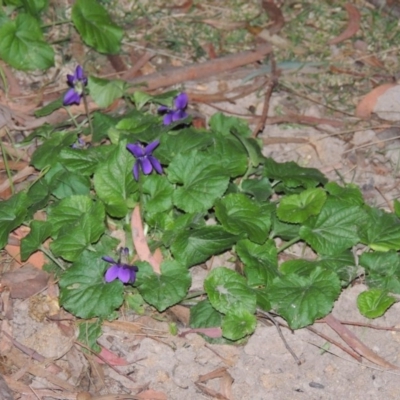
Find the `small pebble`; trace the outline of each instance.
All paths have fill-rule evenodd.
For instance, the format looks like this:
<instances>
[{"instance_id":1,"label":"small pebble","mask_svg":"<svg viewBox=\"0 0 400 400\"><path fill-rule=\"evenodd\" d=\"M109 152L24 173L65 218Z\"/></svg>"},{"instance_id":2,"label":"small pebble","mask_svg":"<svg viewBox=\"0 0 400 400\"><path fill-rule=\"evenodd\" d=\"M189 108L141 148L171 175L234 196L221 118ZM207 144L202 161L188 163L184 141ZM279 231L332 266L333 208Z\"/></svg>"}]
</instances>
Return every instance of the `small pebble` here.
<instances>
[{"instance_id":1,"label":"small pebble","mask_svg":"<svg viewBox=\"0 0 400 400\"><path fill-rule=\"evenodd\" d=\"M316 382L310 382L309 385L310 387L320 389L324 389L324 385L321 384Z\"/></svg>"}]
</instances>

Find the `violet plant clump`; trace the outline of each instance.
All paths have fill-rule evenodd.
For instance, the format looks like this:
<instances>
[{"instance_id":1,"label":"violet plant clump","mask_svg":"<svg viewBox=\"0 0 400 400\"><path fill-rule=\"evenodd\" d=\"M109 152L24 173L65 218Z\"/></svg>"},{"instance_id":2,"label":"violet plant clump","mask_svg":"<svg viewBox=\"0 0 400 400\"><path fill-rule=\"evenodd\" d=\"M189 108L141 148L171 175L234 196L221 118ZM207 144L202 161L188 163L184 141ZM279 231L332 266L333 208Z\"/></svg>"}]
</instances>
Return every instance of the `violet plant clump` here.
<instances>
[{"instance_id":1,"label":"violet plant clump","mask_svg":"<svg viewBox=\"0 0 400 400\"><path fill-rule=\"evenodd\" d=\"M73 75L67 73L67 83L70 88L65 94L63 100L63 105L68 106L74 104L79 105L84 94L84 90L88 83L88 79L85 75L83 68L78 64Z\"/></svg>"},{"instance_id":2,"label":"violet plant clump","mask_svg":"<svg viewBox=\"0 0 400 400\"><path fill-rule=\"evenodd\" d=\"M188 104L188 95L184 92L176 96L174 100L174 107L172 108L165 106L161 106L157 109L159 113L165 113L163 120L163 125L169 125L174 122L185 119L188 115L185 110Z\"/></svg>"},{"instance_id":3,"label":"violet plant clump","mask_svg":"<svg viewBox=\"0 0 400 400\"><path fill-rule=\"evenodd\" d=\"M42 249L50 258L46 269L59 275L60 305L80 318L111 318L130 295L162 312L175 304L190 302L190 324L192 328L218 327L222 333L221 339L238 342L255 331L258 310L276 313L285 319L293 330L304 327L327 315L341 292L362 274L370 288L362 293L357 304L362 314L371 318L382 315L397 300L390 293L400 294L400 202L394 201L394 212L387 212L364 203L360 189L356 185L331 183L318 169L302 167L293 162L279 163L263 155L262 148L244 121L218 113L210 118L208 129L198 129L182 124L170 129L169 125L186 117L187 95L183 93L166 99L174 102L174 108L160 107L166 114L163 122L146 107L148 95L139 110L129 110L123 115L106 115L101 112L94 112L91 146L76 146L76 125L62 131L54 130L34 152L31 162L36 169L43 172L31 186L0 203L0 249L6 246L10 232L22 225L29 226L30 234L21 241L21 259L26 260L35 250ZM150 261L127 262L128 250L123 249L118 260L103 254L110 254L122 243L114 237L124 236L124 243L138 237L138 226L133 222L136 211L143 223L140 231L152 257L157 250L164 258L158 271ZM79 67L67 80L72 85L66 102L80 101L87 79ZM214 266L208 273L202 285L192 289L192 269L212 260ZM279 254L299 242L315 256L312 260L299 254L296 259L282 260ZM113 84L105 86L101 93L105 102L114 101ZM225 264L225 258L233 260L241 272L232 269ZM36 220L37 211L46 214L46 220ZM361 246L363 251L356 261L355 253ZM135 257L142 253L136 248ZM225 252L229 257L219 258Z\"/></svg>"}]
</instances>

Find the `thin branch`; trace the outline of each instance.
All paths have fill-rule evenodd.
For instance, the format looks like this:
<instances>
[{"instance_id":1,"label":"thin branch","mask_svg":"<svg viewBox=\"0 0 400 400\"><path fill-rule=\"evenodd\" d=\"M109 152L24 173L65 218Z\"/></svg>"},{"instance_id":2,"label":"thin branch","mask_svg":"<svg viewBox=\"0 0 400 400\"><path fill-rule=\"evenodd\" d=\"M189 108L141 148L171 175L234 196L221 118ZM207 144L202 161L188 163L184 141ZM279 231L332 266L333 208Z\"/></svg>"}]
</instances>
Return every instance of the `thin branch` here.
<instances>
[{"instance_id":1,"label":"thin branch","mask_svg":"<svg viewBox=\"0 0 400 400\"><path fill-rule=\"evenodd\" d=\"M142 76L129 80L128 83L132 85L141 85L145 84L147 90L152 90L177 84L193 80L197 80L211 76L249 64L259 61L272 52L272 46L268 44L264 44L251 51L240 52L201 63L196 63L181 67L169 68L163 71Z\"/></svg>"},{"instance_id":2,"label":"thin branch","mask_svg":"<svg viewBox=\"0 0 400 400\"><path fill-rule=\"evenodd\" d=\"M253 131L253 137L256 138L259 132L263 131L265 127L268 116L269 106L271 97L273 90L277 83L280 73L281 72L277 70L274 55L275 54L271 53L271 76L269 81L265 92L264 103L262 112L261 116L258 121L256 126Z\"/></svg>"},{"instance_id":3,"label":"thin branch","mask_svg":"<svg viewBox=\"0 0 400 400\"><path fill-rule=\"evenodd\" d=\"M260 314L271 321L275 326L277 330L279 335L285 346L288 351L296 361L297 365L301 365L302 363L301 361L294 352L289 345L284 337L280 327L280 325L272 315L268 312L262 310L258 308L257 311Z\"/></svg>"}]
</instances>

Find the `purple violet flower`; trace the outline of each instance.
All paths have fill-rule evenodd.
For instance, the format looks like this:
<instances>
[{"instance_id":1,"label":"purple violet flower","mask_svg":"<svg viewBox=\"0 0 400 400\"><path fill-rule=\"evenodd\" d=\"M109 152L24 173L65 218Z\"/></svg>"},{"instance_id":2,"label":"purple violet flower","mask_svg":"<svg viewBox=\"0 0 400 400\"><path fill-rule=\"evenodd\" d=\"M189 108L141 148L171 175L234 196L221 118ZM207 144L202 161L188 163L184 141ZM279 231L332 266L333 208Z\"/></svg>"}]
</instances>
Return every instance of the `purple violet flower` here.
<instances>
[{"instance_id":1,"label":"purple violet flower","mask_svg":"<svg viewBox=\"0 0 400 400\"><path fill-rule=\"evenodd\" d=\"M126 148L131 152L136 159L133 169L133 174L136 181L140 180L139 179L140 168L144 174L147 175L149 174L155 169L157 173L162 174L163 170L159 160L152 155L153 150L159 145L159 140L157 140L152 142L145 147L142 144L138 142L134 144L127 144Z\"/></svg>"},{"instance_id":2,"label":"purple violet flower","mask_svg":"<svg viewBox=\"0 0 400 400\"><path fill-rule=\"evenodd\" d=\"M82 138L78 137L76 142L71 145L70 147L74 149L81 149L85 148L86 144L86 143Z\"/></svg>"},{"instance_id":3,"label":"purple violet flower","mask_svg":"<svg viewBox=\"0 0 400 400\"><path fill-rule=\"evenodd\" d=\"M107 262L112 264L107 270L105 274L105 281L108 283L113 281L117 278L124 283L134 283L136 279L136 274L138 271L138 267L134 265L130 265L126 263L126 259L130 251L126 248L120 249L120 256L117 262L112 258L108 256L101 257L103 260Z\"/></svg>"},{"instance_id":4,"label":"purple violet flower","mask_svg":"<svg viewBox=\"0 0 400 400\"><path fill-rule=\"evenodd\" d=\"M176 121L186 118L189 115L184 111L188 104L188 95L185 93L180 93L174 100L174 108L170 108L166 106L162 106L158 108L158 112L165 113L163 120L163 125L168 125Z\"/></svg>"},{"instance_id":5,"label":"purple violet flower","mask_svg":"<svg viewBox=\"0 0 400 400\"><path fill-rule=\"evenodd\" d=\"M83 95L84 89L88 82L88 80L84 73L83 68L78 64L73 75L67 74L67 83L70 88L64 96L63 103L64 106L68 106L74 104L79 105Z\"/></svg>"}]
</instances>

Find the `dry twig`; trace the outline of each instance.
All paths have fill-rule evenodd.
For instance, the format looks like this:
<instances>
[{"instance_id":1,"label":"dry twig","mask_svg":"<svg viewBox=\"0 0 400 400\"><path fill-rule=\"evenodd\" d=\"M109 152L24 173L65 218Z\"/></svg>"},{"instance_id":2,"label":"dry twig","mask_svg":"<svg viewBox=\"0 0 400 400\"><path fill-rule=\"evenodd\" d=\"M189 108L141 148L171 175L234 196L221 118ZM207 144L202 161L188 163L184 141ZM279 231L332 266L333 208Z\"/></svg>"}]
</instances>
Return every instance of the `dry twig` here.
<instances>
[{"instance_id":1,"label":"dry twig","mask_svg":"<svg viewBox=\"0 0 400 400\"><path fill-rule=\"evenodd\" d=\"M257 309L257 312L265 317L271 321L275 326L281 339L285 346L288 351L296 361L297 365L301 365L301 361L294 352L289 345L283 335L281 330L280 325L272 315L271 313L264 311L260 309ZM288 326L285 327L289 328Z\"/></svg>"}]
</instances>

